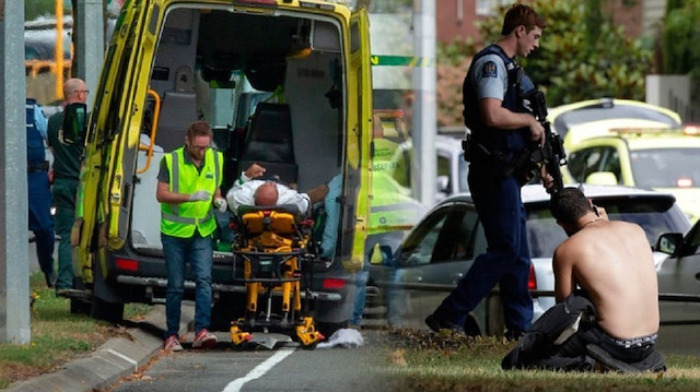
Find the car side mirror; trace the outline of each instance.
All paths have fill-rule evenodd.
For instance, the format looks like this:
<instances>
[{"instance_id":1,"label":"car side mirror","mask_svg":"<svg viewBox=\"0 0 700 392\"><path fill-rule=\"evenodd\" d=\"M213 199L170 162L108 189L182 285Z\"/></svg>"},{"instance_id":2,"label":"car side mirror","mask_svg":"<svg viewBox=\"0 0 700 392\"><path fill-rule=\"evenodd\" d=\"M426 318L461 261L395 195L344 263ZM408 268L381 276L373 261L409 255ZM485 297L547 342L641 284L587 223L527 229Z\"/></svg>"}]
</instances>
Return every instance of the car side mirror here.
<instances>
[{"instance_id":1,"label":"car side mirror","mask_svg":"<svg viewBox=\"0 0 700 392\"><path fill-rule=\"evenodd\" d=\"M679 233L664 233L659 236L654 247L654 250L668 254L672 257L677 257L680 250L683 240L683 234Z\"/></svg>"},{"instance_id":2,"label":"car side mirror","mask_svg":"<svg viewBox=\"0 0 700 392\"><path fill-rule=\"evenodd\" d=\"M87 105L84 103L75 102L68 105L64 108L63 116L63 123L62 127L63 133L63 141L68 144L79 143L84 143L87 126Z\"/></svg>"}]
</instances>

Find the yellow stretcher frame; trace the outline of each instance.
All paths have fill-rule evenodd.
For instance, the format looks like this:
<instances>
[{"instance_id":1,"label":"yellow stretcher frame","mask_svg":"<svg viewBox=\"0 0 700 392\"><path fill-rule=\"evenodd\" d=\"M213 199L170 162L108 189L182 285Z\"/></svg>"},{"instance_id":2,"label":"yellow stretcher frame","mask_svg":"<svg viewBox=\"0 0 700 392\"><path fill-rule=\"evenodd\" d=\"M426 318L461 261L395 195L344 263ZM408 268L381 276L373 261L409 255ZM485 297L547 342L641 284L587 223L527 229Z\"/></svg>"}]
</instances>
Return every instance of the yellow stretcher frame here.
<instances>
[{"instance_id":1,"label":"yellow stretcher frame","mask_svg":"<svg viewBox=\"0 0 700 392\"><path fill-rule=\"evenodd\" d=\"M311 234L308 223L298 221L292 213L268 208L262 208L243 213L240 219L239 235L234 243L233 250L234 255L243 261L243 279L246 289L246 297L245 316L231 323L230 334L233 344L239 346L253 338L250 332L259 331L267 332L274 331L284 333L289 335L307 349L314 349L319 341L325 338L315 327L313 316L309 315L308 302L313 299L309 292L302 301L304 265ZM273 295L281 296L281 302L277 313L272 312ZM261 295L266 299L266 308L261 310L258 305Z\"/></svg>"}]
</instances>

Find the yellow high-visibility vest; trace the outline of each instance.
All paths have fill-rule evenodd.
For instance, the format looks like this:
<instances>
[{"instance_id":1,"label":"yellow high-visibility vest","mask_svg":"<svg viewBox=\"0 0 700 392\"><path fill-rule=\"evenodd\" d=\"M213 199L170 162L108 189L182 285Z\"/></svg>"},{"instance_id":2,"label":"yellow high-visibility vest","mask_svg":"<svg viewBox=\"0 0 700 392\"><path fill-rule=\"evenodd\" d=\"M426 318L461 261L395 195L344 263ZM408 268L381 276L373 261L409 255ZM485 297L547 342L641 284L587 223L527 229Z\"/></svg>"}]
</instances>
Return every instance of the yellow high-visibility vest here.
<instances>
[{"instance_id":1,"label":"yellow high-visibility vest","mask_svg":"<svg viewBox=\"0 0 700 392\"><path fill-rule=\"evenodd\" d=\"M209 191L213 197L217 189L222 184L223 158L221 153L210 148L206 152L201 171L198 171L195 165L185 161L185 151L183 146L164 156L169 175L169 190L178 193L192 194L197 191ZM191 238L197 229L202 237L210 236L216 229L216 220L213 212L212 199L204 201L187 202L179 204L161 203L161 233L180 238Z\"/></svg>"}]
</instances>

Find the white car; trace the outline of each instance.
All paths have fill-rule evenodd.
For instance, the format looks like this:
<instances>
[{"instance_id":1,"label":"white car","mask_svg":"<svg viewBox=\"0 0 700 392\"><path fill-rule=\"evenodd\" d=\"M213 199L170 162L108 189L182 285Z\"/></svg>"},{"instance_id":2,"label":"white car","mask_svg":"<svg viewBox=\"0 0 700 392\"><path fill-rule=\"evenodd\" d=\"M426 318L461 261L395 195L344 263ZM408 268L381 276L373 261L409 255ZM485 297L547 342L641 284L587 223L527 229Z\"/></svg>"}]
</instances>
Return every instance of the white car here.
<instances>
[{"instance_id":1,"label":"white car","mask_svg":"<svg viewBox=\"0 0 700 392\"><path fill-rule=\"evenodd\" d=\"M471 266L475 257L486 250L486 241L471 197L467 194L459 194L438 203L408 234L393 257L390 265L373 265L370 274L370 286L377 286L372 292L379 293L372 299L374 304L388 304L387 318L394 324L425 329L424 318L431 313ZM596 205L604 207L610 219L634 222L644 228L651 246L663 232L685 233L690 227L690 222L677 205L672 195L622 186L586 186L584 192ZM550 197L541 185L526 185L521 192L527 213L528 240L532 261L530 288L533 299L535 319L555 303L553 295L554 281L551 260L554 250L567 236L551 216L548 206ZM497 287L471 314L481 334L502 334L504 328L502 308ZM660 265L669 255L654 251L656 265ZM662 305L662 321L666 314Z\"/></svg>"},{"instance_id":2,"label":"white car","mask_svg":"<svg viewBox=\"0 0 700 392\"><path fill-rule=\"evenodd\" d=\"M452 195L469 191L467 180L468 167L468 163L464 160L461 139L454 137L442 135L435 135L434 139L434 143L437 160L437 171L435 200L439 202ZM409 140L398 146L392 159L392 163L390 173L395 180L404 187L410 189L410 181L412 174L411 170L414 166L407 162L411 162L412 150L412 142Z\"/></svg>"}]
</instances>

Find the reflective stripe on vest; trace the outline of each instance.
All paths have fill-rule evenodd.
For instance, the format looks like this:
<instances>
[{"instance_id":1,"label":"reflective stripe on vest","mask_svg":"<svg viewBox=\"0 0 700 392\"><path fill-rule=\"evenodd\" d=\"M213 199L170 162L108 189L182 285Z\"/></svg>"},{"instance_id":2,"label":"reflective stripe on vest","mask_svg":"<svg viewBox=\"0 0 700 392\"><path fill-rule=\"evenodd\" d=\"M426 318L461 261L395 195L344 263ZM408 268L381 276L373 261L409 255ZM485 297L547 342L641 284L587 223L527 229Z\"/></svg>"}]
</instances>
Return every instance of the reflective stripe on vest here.
<instances>
[{"instance_id":1,"label":"reflective stripe on vest","mask_svg":"<svg viewBox=\"0 0 700 392\"><path fill-rule=\"evenodd\" d=\"M221 182L222 165L223 161L219 152L212 149L207 150L204 160L204 165L199 173L194 165L181 165L184 161L185 148L179 148L166 156L166 165L169 170L170 182L169 186L171 191L177 193L192 193L199 190L207 191L214 195ZM190 238L197 229L202 237L211 235L216 230L216 224L210 200L205 201L189 202L178 204L161 203L161 230L164 234L182 238ZM209 176L213 170L213 179Z\"/></svg>"}]
</instances>

